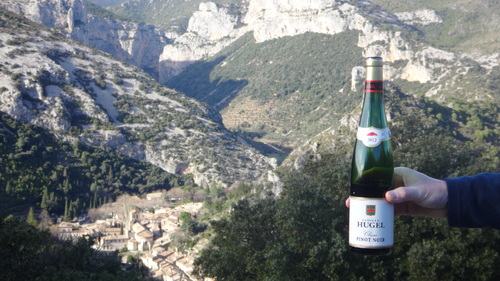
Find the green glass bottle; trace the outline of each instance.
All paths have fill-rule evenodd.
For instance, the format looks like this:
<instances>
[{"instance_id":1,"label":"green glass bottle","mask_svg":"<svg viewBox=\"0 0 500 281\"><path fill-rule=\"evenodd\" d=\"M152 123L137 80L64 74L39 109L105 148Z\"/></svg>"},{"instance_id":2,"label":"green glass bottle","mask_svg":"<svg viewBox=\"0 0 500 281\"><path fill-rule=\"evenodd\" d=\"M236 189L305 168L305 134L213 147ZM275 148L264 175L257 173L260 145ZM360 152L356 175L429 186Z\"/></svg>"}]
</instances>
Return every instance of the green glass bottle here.
<instances>
[{"instance_id":1,"label":"green glass bottle","mask_svg":"<svg viewBox=\"0 0 500 281\"><path fill-rule=\"evenodd\" d=\"M384 106L383 67L382 57L371 57L366 59L366 76L363 107L356 138L356 142L352 161L349 218L349 242L352 252L370 255L376 255L389 254L393 245L394 219L394 206L384 199L385 192L392 187L394 167L390 140L391 134L387 124Z\"/></svg>"}]
</instances>

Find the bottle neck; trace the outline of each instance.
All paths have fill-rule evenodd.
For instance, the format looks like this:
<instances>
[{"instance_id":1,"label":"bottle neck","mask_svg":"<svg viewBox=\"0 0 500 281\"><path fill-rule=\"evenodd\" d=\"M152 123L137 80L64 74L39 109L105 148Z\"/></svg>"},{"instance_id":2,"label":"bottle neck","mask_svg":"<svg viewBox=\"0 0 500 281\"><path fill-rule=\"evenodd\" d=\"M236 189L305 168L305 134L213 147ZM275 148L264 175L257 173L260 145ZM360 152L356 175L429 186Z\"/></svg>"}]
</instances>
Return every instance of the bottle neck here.
<instances>
[{"instance_id":1,"label":"bottle neck","mask_svg":"<svg viewBox=\"0 0 500 281\"><path fill-rule=\"evenodd\" d=\"M359 125L361 127L373 127L383 129L387 127L385 115L383 93L384 95L383 74L383 66L381 62L378 58L371 58L367 60L366 73L366 77L364 95L363 108Z\"/></svg>"},{"instance_id":2,"label":"bottle neck","mask_svg":"<svg viewBox=\"0 0 500 281\"><path fill-rule=\"evenodd\" d=\"M387 127L387 123L385 115L383 85L383 81L379 80L367 80L365 83L364 99L363 104L363 108L359 125L361 127L373 127L383 129Z\"/></svg>"}]
</instances>

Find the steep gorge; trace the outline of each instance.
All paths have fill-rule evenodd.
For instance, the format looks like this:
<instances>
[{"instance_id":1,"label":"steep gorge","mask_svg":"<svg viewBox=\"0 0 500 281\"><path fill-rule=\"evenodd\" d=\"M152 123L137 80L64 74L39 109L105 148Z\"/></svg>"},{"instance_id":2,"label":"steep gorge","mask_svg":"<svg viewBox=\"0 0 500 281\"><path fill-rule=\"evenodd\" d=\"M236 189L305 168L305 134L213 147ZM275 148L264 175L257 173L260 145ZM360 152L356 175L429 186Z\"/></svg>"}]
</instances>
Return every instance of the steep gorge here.
<instances>
[{"instance_id":1,"label":"steep gorge","mask_svg":"<svg viewBox=\"0 0 500 281\"><path fill-rule=\"evenodd\" d=\"M112 150L137 160L146 161L174 174L191 174L198 185L205 187L215 184L229 186L240 181L267 181L269 173L274 167L274 161L263 156L243 142L238 136L224 128L219 114L203 104L180 93L162 86L140 69L117 60L111 56L70 39L58 35L57 31L40 26L16 16L1 8L2 21L0 27L0 56L2 63L0 67L0 110L15 119L44 128L65 141L85 144Z\"/></svg>"}]
</instances>

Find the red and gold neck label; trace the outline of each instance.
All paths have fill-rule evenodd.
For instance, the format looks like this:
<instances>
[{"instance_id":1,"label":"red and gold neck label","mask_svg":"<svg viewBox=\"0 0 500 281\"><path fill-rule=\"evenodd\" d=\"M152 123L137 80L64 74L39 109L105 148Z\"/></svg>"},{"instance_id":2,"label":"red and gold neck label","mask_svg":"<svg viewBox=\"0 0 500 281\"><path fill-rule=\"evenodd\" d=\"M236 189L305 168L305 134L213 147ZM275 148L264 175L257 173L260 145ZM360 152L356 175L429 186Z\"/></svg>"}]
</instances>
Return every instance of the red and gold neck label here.
<instances>
[{"instance_id":1,"label":"red and gold neck label","mask_svg":"<svg viewBox=\"0 0 500 281\"><path fill-rule=\"evenodd\" d=\"M375 80L368 80L366 81L365 82L365 92L368 93L383 93L384 90L383 85L383 81Z\"/></svg>"}]
</instances>

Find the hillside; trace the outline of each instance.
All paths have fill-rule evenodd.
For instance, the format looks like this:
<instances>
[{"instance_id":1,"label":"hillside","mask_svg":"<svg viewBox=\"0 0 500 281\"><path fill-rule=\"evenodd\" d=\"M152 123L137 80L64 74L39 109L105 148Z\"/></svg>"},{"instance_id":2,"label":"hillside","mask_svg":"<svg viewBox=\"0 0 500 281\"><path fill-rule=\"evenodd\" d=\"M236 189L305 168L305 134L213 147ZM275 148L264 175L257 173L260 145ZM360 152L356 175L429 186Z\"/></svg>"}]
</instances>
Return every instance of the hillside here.
<instances>
[{"instance_id":1,"label":"hillside","mask_svg":"<svg viewBox=\"0 0 500 281\"><path fill-rule=\"evenodd\" d=\"M150 1L130 0L108 8L123 17L155 24L167 30L164 34L153 26L137 25L128 26L125 22L99 18L104 14L95 9L85 10L85 2L76 1L72 4L75 16L81 23L73 29L65 29L72 37L145 69L162 83L208 103L221 112L224 124L233 131L240 131L264 152L282 154L327 128L338 125L340 118L354 109L361 99L359 87L363 77L363 57L380 54L386 61L386 79L398 84L404 92L416 95L424 95L440 102L449 103L449 97L458 95L467 100L488 100L498 102L497 87L499 75L495 36L498 32L497 15L493 12L498 5L495 1L460 1L455 4L444 1L420 1L416 4L402 4L396 1L313 1L309 2L276 0L226 1L205 2L197 1ZM43 15L42 21L54 21L58 17ZM61 11L59 17L64 17L67 11ZM183 27L173 31L172 25Z\"/></svg>"},{"instance_id":2,"label":"hillside","mask_svg":"<svg viewBox=\"0 0 500 281\"><path fill-rule=\"evenodd\" d=\"M248 32L217 53L198 62L190 61L184 71L168 80L166 84L200 100L205 101L221 111L225 125L234 130L245 132L248 137L274 145L293 147L314 136L330 126L337 126L341 118L352 111L361 101L360 85L363 80L363 56L381 55L386 61L385 77L396 84L406 93L425 96L443 103L450 103L452 99L458 96L465 100L499 101L497 86L500 76L497 53L484 48L482 52L450 48L441 49L433 44L430 26L455 25L457 18L442 18L432 10L410 13L408 17L420 19L411 21L398 14L393 14L374 4L350 1L328 5L317 3L318 15L307 6L300 6L298 2L288 5L282 1L267 2L267 12L262 14L258 8L262 1L250 1L248 11L243 21L246 25L234 29ZM197 43L186 43L186 39L196 33L198 25L192 24L185 35L181 36L170 48L174 54L176 49L188 58L185 50L190 48L196 50ZM497 26L493 25L487 30L494 30ZM169 58L175 60L175 54ZM228 36L235 36L235 31Z\"/></svg>"},{"instance_id":3,"label":"hillside","mask_svg":"<svg viewBox=\"0 0 500 281\"><path fill-rule=\"evenodd\" d=\"M306 136L312 136L331 126L346 113L345 108L354 108L359 102L361 97L351 93L351 69L363 63L361 48L349 48L356 43L358 32L347 32L332 36L310 33L289 38L272 40L257 44L251 34L247 34L212 58L202 62L192 64L184 72L170 80L168 85L209 104L220 110L227 127L244 132L249 138L256 137L260 140L278 145L287 144L295 144Z\"/></svg>"},{"instance_id":4,"label":"hillside","mask_svg":"<svg viewBox=\"0 0 500 281\"><path fill-rule=\"evenodd\" d=\"M500 119L500 112L497 104L480 101L473 101L465 102L455 97L452 106L444 105L425 97L406 94L395 84L387 84L385 91L385 103L388 116L388 124L391 129L395 162L395 166L405 166L413 168L435 177L440 178L485 172L499 172L500 155L499 150L500 130L498 126ZM339 151L348 150L343 157L350 159L357 129L361 106L357 108L340 120L340 124L327 129L296 148L283 163L279 169L280 173L289 174L303 169L306 164L319 162L330 155L338 155Z\"/></svg>"},{"instance_id":5,"label":"hillside","mask_svg":"<svg viewBox=\"0 0 500 281\"><path fill-rule=\"evenodd\" d=\"M465 53L476 53L489 54L496 53L500 47L500 14L497 12L500 8L500 2L494 0L486 1L465 0L453 1L427 1L423 0L411 1L372 0L383 8L403 18L407 16L404 12L426 9L434 10L442 20L442 23L425 24L417 23L416 28L421 32L424 40L439 48L443 48L451 51Z\"/></svg>"},{"instance_id":6,"label":"hillside","mask_svg":"<svg viewBox=\"0 0 500 281\"><path fill-rule=\"evenodd\" d=\"M118 15L132 19L139 22L143 21L156 26L168 32L173 32L178 34L182 34L186 31L190 17L194 12L198 10L199 5L209 1L197 0L188 1L178 0L154 0L150 1L134 0L126 0L116 5L116 4L106 8ZM216 0L211 2L230 8L234 14L240 14L244 8L243 1L239 0ZM105 6L100 3L106 0L92 0L97 4Z\"/></svg>"},{"instance_id":7,"label":"hillside","mask_svg":"<svg viewBox=\"0 0 500 281\"><path fill-rule=\"evenodd\" d=\"M153 164L172 174L192 174L195 183L201 186L209 186L213 184L230 185L237 181L249 181L260 180L274 166L272 161L260 155L222 125L220 115L203 104L176 91L166 88L139 69L119 61L101 52L60 36L57 32L35 24L15 14L2 9L0 15L0 55L2 63L0 77L0 111L18 120L42 127L61 139L70 142L78 141L83 144L112 150L131 158Z\"/></svg>"},{"instance_id":8,"label":"hillside","mask_svg":"<svg viewBox=\"0 0 500 281\"><path fill-rule=\"evenodd\" d=\"M96 208L107 202L111 202L118 196L122 194L143 194L161 189L168 189L178 186L194 186L191 176L174 175L146 162L132 159L119 154L108 149L104 150L90 146L85 145L80 142L68 143L57 139L50 133L42 128L20 121L14 120L0 112L0 176L2 180L0 186L0 212L25 217L29 209L33 206L69 220L84 214L90 208Z\"/></svg>"}]
</instances>

